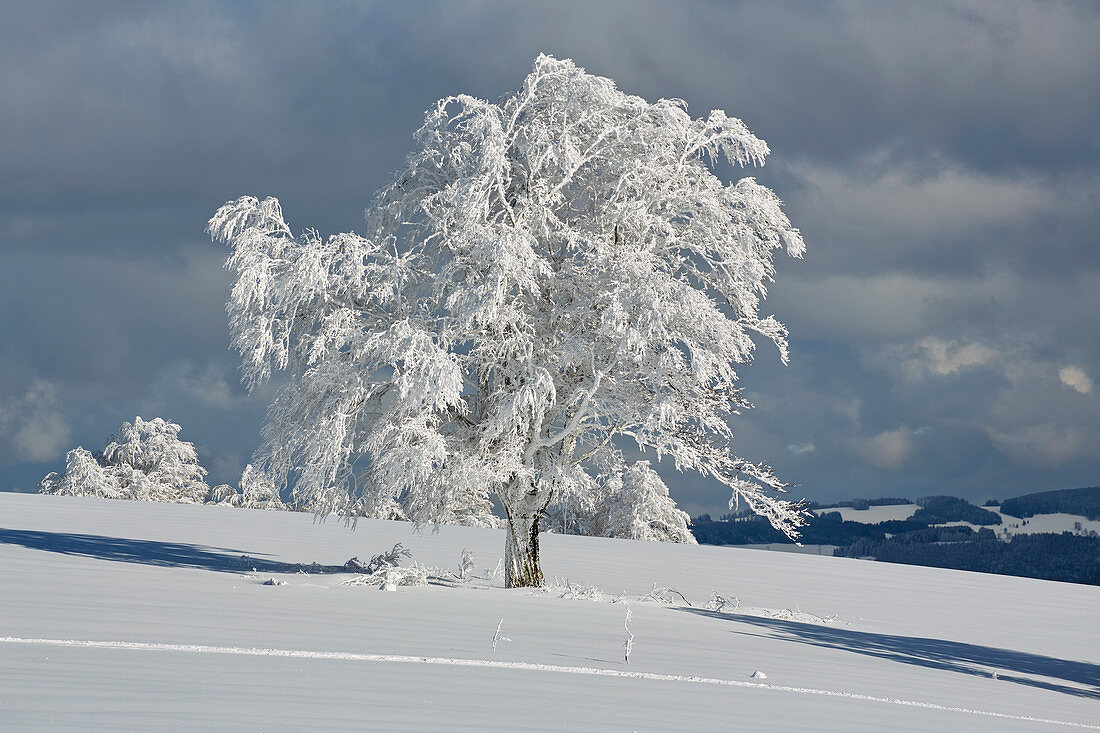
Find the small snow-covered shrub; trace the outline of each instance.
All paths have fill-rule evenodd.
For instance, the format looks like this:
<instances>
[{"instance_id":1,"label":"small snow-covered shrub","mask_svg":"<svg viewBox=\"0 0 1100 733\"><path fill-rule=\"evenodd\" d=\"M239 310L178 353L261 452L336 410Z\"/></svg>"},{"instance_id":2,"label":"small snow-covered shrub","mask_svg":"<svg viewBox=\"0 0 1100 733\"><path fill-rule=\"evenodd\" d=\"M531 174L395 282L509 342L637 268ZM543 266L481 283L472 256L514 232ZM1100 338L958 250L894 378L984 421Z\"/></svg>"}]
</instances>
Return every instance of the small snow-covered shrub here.
<instances>
[{"instance_id":1,"label":"small snow-covered shrub","mask_svg":"<svg viewBox=\"0 0 1100 733\"><path fill-rule=\"evenodd\" d=\"M503 619L500 619L493 636L492 645L492 655L494 659L497 648L499 642L504 641L511 641L510 638L502 635L501 631L503 624Z\"/></svg>"},{"instance_id":2,"label":"small snow-covered shrub","mask_svg":"<svg viewBox=\"0 0 1100 733\"><path fill-rule=\"evenodd\" d=\"M386 590L404 586L421 586L426 585L429 577L429 571L427 567L414 562L411 566L404 567L398 566L383 567L370 574L365 574L343 581L341 585L353 586L358 585L379 586Z\"/></svg>"},{"instance_id":3,"label":"small snow-covered shrub","mask_svg":"<svg viewBox=\"0 0 1100 733\"><path fill-rule=\"evenodd\" d=\"M407 558L411 559L411 552L398 541L389 551L373 556L366 566L366 573L371 574L389 568L398 567L401 560Z\"/></svg>"},{"instance_id":4,"label":"small snow-covered shrub","mask_svg":"<svg viewBox=\"0 0 1100 733\"><path fill-rule=\"evenodd\" d=\"M106 498L130 498L124 495L121 486L92 453L79 446L66 453L66 469L62 474L50 473L41 481L39 489L41 493L77 496L92 496Z\"/></svg>"},{"instance_id":5,"label":"small snow-covered shrub","mask_svg":"<svg viewBox=\"0 0 1100 733\"><path fill-rule=\"evenodd\" d=\"M235 500L236 505L245 508L280 510L287 508L281 499L278 491L272 481L253 468L252 464L247 464L240 479L241 490Z\"/></svg>"},{"instance_id":6,"label":"small snow-covered shrub","mask_svg":"<svg viewBox=\"0 0 1100 733\"><path fill-rule=\"evenodd\" d=\"M563 599L595 601L599 602L605 600L605 595L594 585L573 583L567 580L554 579L544 586L544 592L554 594Z\"/></svg>"},{"instance_id":7,"label":"small snow-covered shrub","mask_svg":"<svg viewBox=\"0 0 1100 733\"><path fill-rule=\"evenodd\" d=\"M624 644L624 661L628 664L633 645L635 636L629 626L629 624L632 618L632 612L628 605L624 622L624 628L626 632L626 638Z\"/></svg>"},{"instance_id":8,"label":"small snow-covered shrub","mask_svg":"<svg viewBox=\"0 0 1100 733\"><path fill-rule=\"evenodd\" d=\"M644 602L651 602L660 603L666 605L676 605L678 599L689 607L693 605L678 590L668 587L659 587L654 583L652 590L639 599Z\"/></svg>"},{"instance_id":9,"label":"small snow-covered shrub","mask_svg":"<svg viewBox=\"0 0 1100 733\"><path fill-rule=\"evenodd\" d=\"M429 576L429 568L414 562L406 568L399 565L402 559L411 558L411 552L400 543L396 543L389 551L373 556L368 563L362 564L356 557L349 560L345 567L349 571L359 573L358 577L343 581L342 585L379 585L385 590L391 590L401 586L412 586L425 585Z\"/></svg>"},{"instance_id":10,"label":"small snow-covered shrub","mask_svg":"<svg viewBox=\"0 0 1100 733\"><path fill-rule=\"evenodd\" d=\"M462 549L459 567L459 579L467 579L474 569L474 557L473 552L466 548Z\"/></svg>"},{"instance_id":11,"label":"small snow-covered shrub","mask_svg":"<svg viewBox=\"0 0 1100 733\"><path fill-rule=\"evenodd\" d=\"M227 484L221 484L211 488L206 497L205 503L226 506L237 506L236 497L239 495L235 489Z\"/></svg>"},{"instance_id":12,"label":"small snow-covered shrub","mask_svg":"<svg viewBox=\"0 0 1100 733\"><path fill-rule=\"evenodd\" d=\"M733 597L732 600L720 595L716 591L712 591L712 597L704 607L707 610L722 613L738 613L740 610L740 601L737 597Z\"/></svg>"}]
</instances>

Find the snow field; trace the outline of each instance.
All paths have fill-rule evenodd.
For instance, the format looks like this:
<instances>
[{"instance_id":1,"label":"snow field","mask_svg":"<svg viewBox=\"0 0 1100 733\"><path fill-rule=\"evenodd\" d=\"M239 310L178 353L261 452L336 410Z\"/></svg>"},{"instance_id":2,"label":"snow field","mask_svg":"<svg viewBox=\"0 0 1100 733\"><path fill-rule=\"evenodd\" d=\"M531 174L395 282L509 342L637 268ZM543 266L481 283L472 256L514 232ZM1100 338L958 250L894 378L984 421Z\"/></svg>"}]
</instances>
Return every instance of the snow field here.
<instances>
[{"instance_id":1,"label":"snow field","mask_svg":"<svg viewBox=\"0 0 1100 733\"><path fill-rule=\"evenodd\" d=\"M1100 531L1100 520L1090 520L1083 516L1060 513L1037 515L1024 520L1013 516L1001 513L997 507L981 507L999 515L1002 520L1002 525L991 525L987 527L1001 535L1007 531L1010 535L1023 534L1076 532L1075 524L1080 523L1084 531ZM871 524L887 521L909 519L919 508L915 503L905 505L892 505L872 506L865 510L857 510L850 507L844 507L813 510L819 515L831 512L839 512L843 520ZM957 521L935 526L967 526L976 531L982 529L984 525L977 525L967 522Z\"/></svg>"},{"instance_id":2,"label":"snow field","mask_svg":"<svg viewBox=\"0 0 1100 733\"><path fill-rule=\"evenodd\" d=\"M863 510L858 510L851 507L839 507L813 510L818 515L834 512L840 513L842 520L858 522L868 524L874 524L886 521L899 521L907 519L913 515L920 507L915 504L901 504L899 505L889 505L871 506Z\"/></svg>"},{"instance_id":3,"label":"snow field","mask_svg":"<svg viewBox=\"0 0 1100 733\"><path fill-rule=\"evenodd\" d=\"M314 523L312 515L0 493L0 636L74 643L0 642L0 717L6 729L334 729L351 726L376 730L482 729L669 730L726 729L775 730L1061 730L1100 725L1100 667L1096 666L1098 588L825 557L550 535L542 538L546 575L598 587L609 599L624 593L623 603L560 599L557 593L480 587L484 582L399 589L396 593L339 585L348 575L265 572L276 563L341 565L354 554L365 560L401 540L418 562L456 572L463 547L473 550L479 576L502 555L502 532L458 527L413 533L408 524L366 521L353 532L338 521ZM655 585L676 587L696 608L639 602ZM711 613L700 609L714 591L741 601L741 613ZM629 602L635 639L629 666L623 662L625 602ZM85 642L125 641L131 648L90 647ZM256 574L235 562L245 553L255 560ZM503 640L493 656L492 636L501 619ZM837 615L827 624L784 620ZM440 662L402 661L378 656L438 658ZM285 586L261 586L271 576L286 581ZM748 678L757 668L768 674L765 681ZM276 657L252 648L290 652Z\"/></svg>"}]
</instances>

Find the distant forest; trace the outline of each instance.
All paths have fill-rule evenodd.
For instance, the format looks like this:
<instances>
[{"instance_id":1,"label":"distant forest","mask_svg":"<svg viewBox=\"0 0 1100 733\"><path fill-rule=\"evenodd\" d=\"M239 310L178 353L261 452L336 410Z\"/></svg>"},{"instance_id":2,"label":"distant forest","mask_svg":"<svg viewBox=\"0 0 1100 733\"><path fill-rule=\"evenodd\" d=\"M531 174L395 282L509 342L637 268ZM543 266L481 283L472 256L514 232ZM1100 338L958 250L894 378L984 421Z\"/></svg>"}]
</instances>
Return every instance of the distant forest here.
<instances>
[{"instance_id":1,"label":"distant forest","mask_svg":"<svg viewBox=\"0 0 1100 733\"><path fill-rule=\"evenodd\" d=\"M989 526L1002 524L1000 515L953 496L934 496L917 499L918 508L909 519L873 523L844 521L838 511L826 511L810 519L799 541L813 545L836 545L834 556L868 558L883 561L1100 585L1100 539L1096 532L1021 534L1002 541ZM708 514L693 519L692 531L700 544L737 545L788 542L763 517L740 511L714 520ZM1100 520L1100 487L1035 493L1005 501L1000 508L1003 514L1025 518L1039 514L1066 513ZM815 510L845 507L864 509L874 506L913 503L902 498L864 499L824 506L811 505ZM961 520L982 528L976 531L967 526L932 527Z\"/></svg>"},{"instance_id":2,"label":"distant forest","mask_svg":"<svg viewBox=\"0 0 1100 733\"><path fill-rule=\"evenodd\" d=\"M1025 495L1007 500L1000 505L1001 512L1016 517L1027 518L1040 514L1062 513L1080 515L1092 520L1100 520L1100 487L1085 488L1050 491Z\"/></svg>"},{"instance_id":3,"label":"distant forest","mask_svg":"<svg viewBox=\"0 0 1100 733\"><path fill-rule=\"evenodd\" d=\"M835 556L856 557L871 557L879 561L900 563L1100 585L1100 537L1076 535L1070 532L1015 535L1007 542L997 539L992 530L985 529L975 532L968 527L947 527L921 530L898 535L887 540L861 540L833 551Z\"/></svg>"}]
</instances>

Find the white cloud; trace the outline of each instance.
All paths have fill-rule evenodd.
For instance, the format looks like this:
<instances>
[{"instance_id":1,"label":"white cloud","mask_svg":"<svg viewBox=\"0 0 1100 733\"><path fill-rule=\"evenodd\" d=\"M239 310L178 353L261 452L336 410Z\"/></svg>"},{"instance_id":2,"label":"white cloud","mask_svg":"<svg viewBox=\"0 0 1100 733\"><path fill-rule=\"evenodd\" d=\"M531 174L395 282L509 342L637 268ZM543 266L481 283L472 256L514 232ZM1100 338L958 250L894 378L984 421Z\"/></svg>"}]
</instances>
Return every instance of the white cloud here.
<instances>
[{"instance_id":1,"label":"white cloud","mask_svg":"<svg viewBox=\"0 0 1100 733\"><path fill-rule=\"evenodd\" d=\"M1084 430L1076 428L1062 428L1049 424L1040 424L1000 432L992 428L987 428L987 433L996 448L1015 463L1034 468L1055 468L1087 452L1089 446L1095 445L1095 441Z\"/></svg>"},{"instance_id":2,"label":"white cloud","mask_svg":"<svg viewBox=\"0 0 1100 733\"><path fill-rule=\"evenodd\" d=\"M982 368L988 368L1003 372L1016 359L1008 359L1007 350L979 342L966 342L941 338L934 336L926 336L918 340L876 348L863 348L863 362L868 367L890 371L898 377L909 380L920 380L930 377L946 377Z\"/></svg>"},{"instance_id":3,"label":"white cloud","mask_svg":"<svg viewBox=\"0 0 1100 733\"><path fill-rule=\"evenodd\" d=\"M30 416L13 435L13 443L22 453L25 460L33 462L43 462L57 459L69 446L70 428L61 415L54 412L46 412Z\"/></svg>"},{"instance_id":4,"label":"white cloud","mask_svg":"<svg viewBox=\"0 0 1100 733\"><path fill-rule=\"evenodd\" d=\"M176 363L164 370L157 381L151 386L147 395L138 405L138 409L159 416L173 404L178 404L181 399L192 400L210 410L227 411L237 408L246 401L247 395L243 389L237 388L225 377L225 369L212 362L203 367L186 360Z\"/></svg>"},{"instance_id":5,"label":"white cloud","mask_svg":"<svg viewBox=\"0 0 1100 733\"><path fill-rule=\"evenodd\" d=\"M35 380L21 397L10 399L0 406L0 435L4 436L15 451L10 456L13 461L43 462L58 459L69 446L71 429L59 409L59 399L56 387L48 381Z\"/></svg>"},{"instance_id":6,"label":"white cloud","mask_svg":"<svg viewBox=\"0 0 1100 733\"><path fill-rule=\"evenodd\" d=\"M910 370L926 371L932 374L944 376L986 365L999 357L1000 353L997 349L978 343L961 343L954 341L947 341L933 337L928 337L917 343L918 355L910 360Z\"/></svg>"},{"instance_id":7,"label":"white cloud","mask_svg":"<svg viewBox=\"0 0 1100 733\"><path fill-rule=\"evenodd\" d=\"M210 472L209 479L211 484L224 482L234 486L238 485L240 475L246 462L244 454L237 451L229 451L224 453L216 451L208 454L205 462Z\"/></svg>"},{"instance_id":8,"label":"white cloud","mask_svg":"<svg viewBox=\"0 0 1100 733\"><path fill-rule=\"evenodd\" d=\"M920 167L891 160L890 150L883 149L866 158L854 169L821 166L809 161L800 161L794 172L806 186L808 192L803 202L804 214L816 221L826 222L832 232L849 239L865 239L868 235L922 241L935 237L964 237L975 232L1014 226L1045 215L1073 216L1095 204L1090 192L1096 183L1095 179L1057 180L1038 175L990 175L954 164L934 160L930 171L925 160Z\"/></svg>"},{"instance_id":9,"label":"white cloud","mask_svg":"<svg viewBox=\"0 0 1100 733\"><path fill-rule=\"evenodd\" d=\"M211 366L201 372L189 375L186 381L186 387L192 396L203 405L212 409L227 410L235 406L243 399L243 395L234 393L232 388L225 378Z\"/></svg>"},{"instance_id":10,"label":"white cloud","mask_svg":"<svg viewBox=\"0 0 1100 733\"><path fill-rule=\"evenodd\" d=\"M810 334L820 338L845 338L854 339L883 338L892 339L916 336L927 331L929 304L949 301L961 292L974 292L974 283L967 283L965 288L943 280L892 273L866 276L836 275L790 271L783 274L770 289L769 300L793 333Z\"/></svg>"},{"instance_id":11,"label":"white cloud","mask_svg":"<svg viewBox=\"0 0 1100 733\"><path fill-rule=\"evenodd\" d=\"M807 442L800 444L792 444L787 446L787 449L794 455L800 455L817 450L813 442Z\"/></svg>"},{"instance_id":12,"label":"white cloud","mask_svg":"<svg viewBox=\"0 0 1100 733\"><path fill-rule=\"evenodd\" d=\"M1082 394L1088 394L1092 391L1093 383L1090 377L1081 367L1073 365L1069 365L1061 368L1058 373L1060 379L1062 383Z\"/></svg>"},{"instance_id":13,"label":"white cloud","mask_svg":"<svg viewBox=\"0 0 1100 733\"><path fill-rule=\"evenodd\" d=\"M855 439L853 446L857 454L867 463L873 466L889 470L898 470L913 453L913 433L908 427L903 425L896 429L885 431L867 439Z\"/></svg>"}]
</instances>

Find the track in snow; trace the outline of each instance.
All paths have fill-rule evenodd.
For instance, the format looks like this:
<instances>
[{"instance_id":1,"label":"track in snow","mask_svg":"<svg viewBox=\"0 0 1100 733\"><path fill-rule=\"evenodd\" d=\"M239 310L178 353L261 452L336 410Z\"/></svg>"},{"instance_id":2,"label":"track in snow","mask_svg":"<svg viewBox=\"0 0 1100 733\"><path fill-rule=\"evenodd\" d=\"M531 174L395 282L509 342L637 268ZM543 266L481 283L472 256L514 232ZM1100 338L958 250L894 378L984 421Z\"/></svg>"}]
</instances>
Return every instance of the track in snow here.
<instances>
[{"instance_id":1,"label":"track in snow","mask_svg":"<svg viewBox=\"0 0 1100 733\"><path fill-rule=\"evenodd\" d=\"M854 693L704 677L629 671L589 667L582 667L488 660L382 654L253 648L201 645L189 645L143 642L0 637L0 643L88 648L272 657L475 667L600 676L757 689L806 695L826 696L996 718L1100 731L1100 725L1095 725L942 705L926 702L873 696Z\"/></svg>"}]
</instances>

